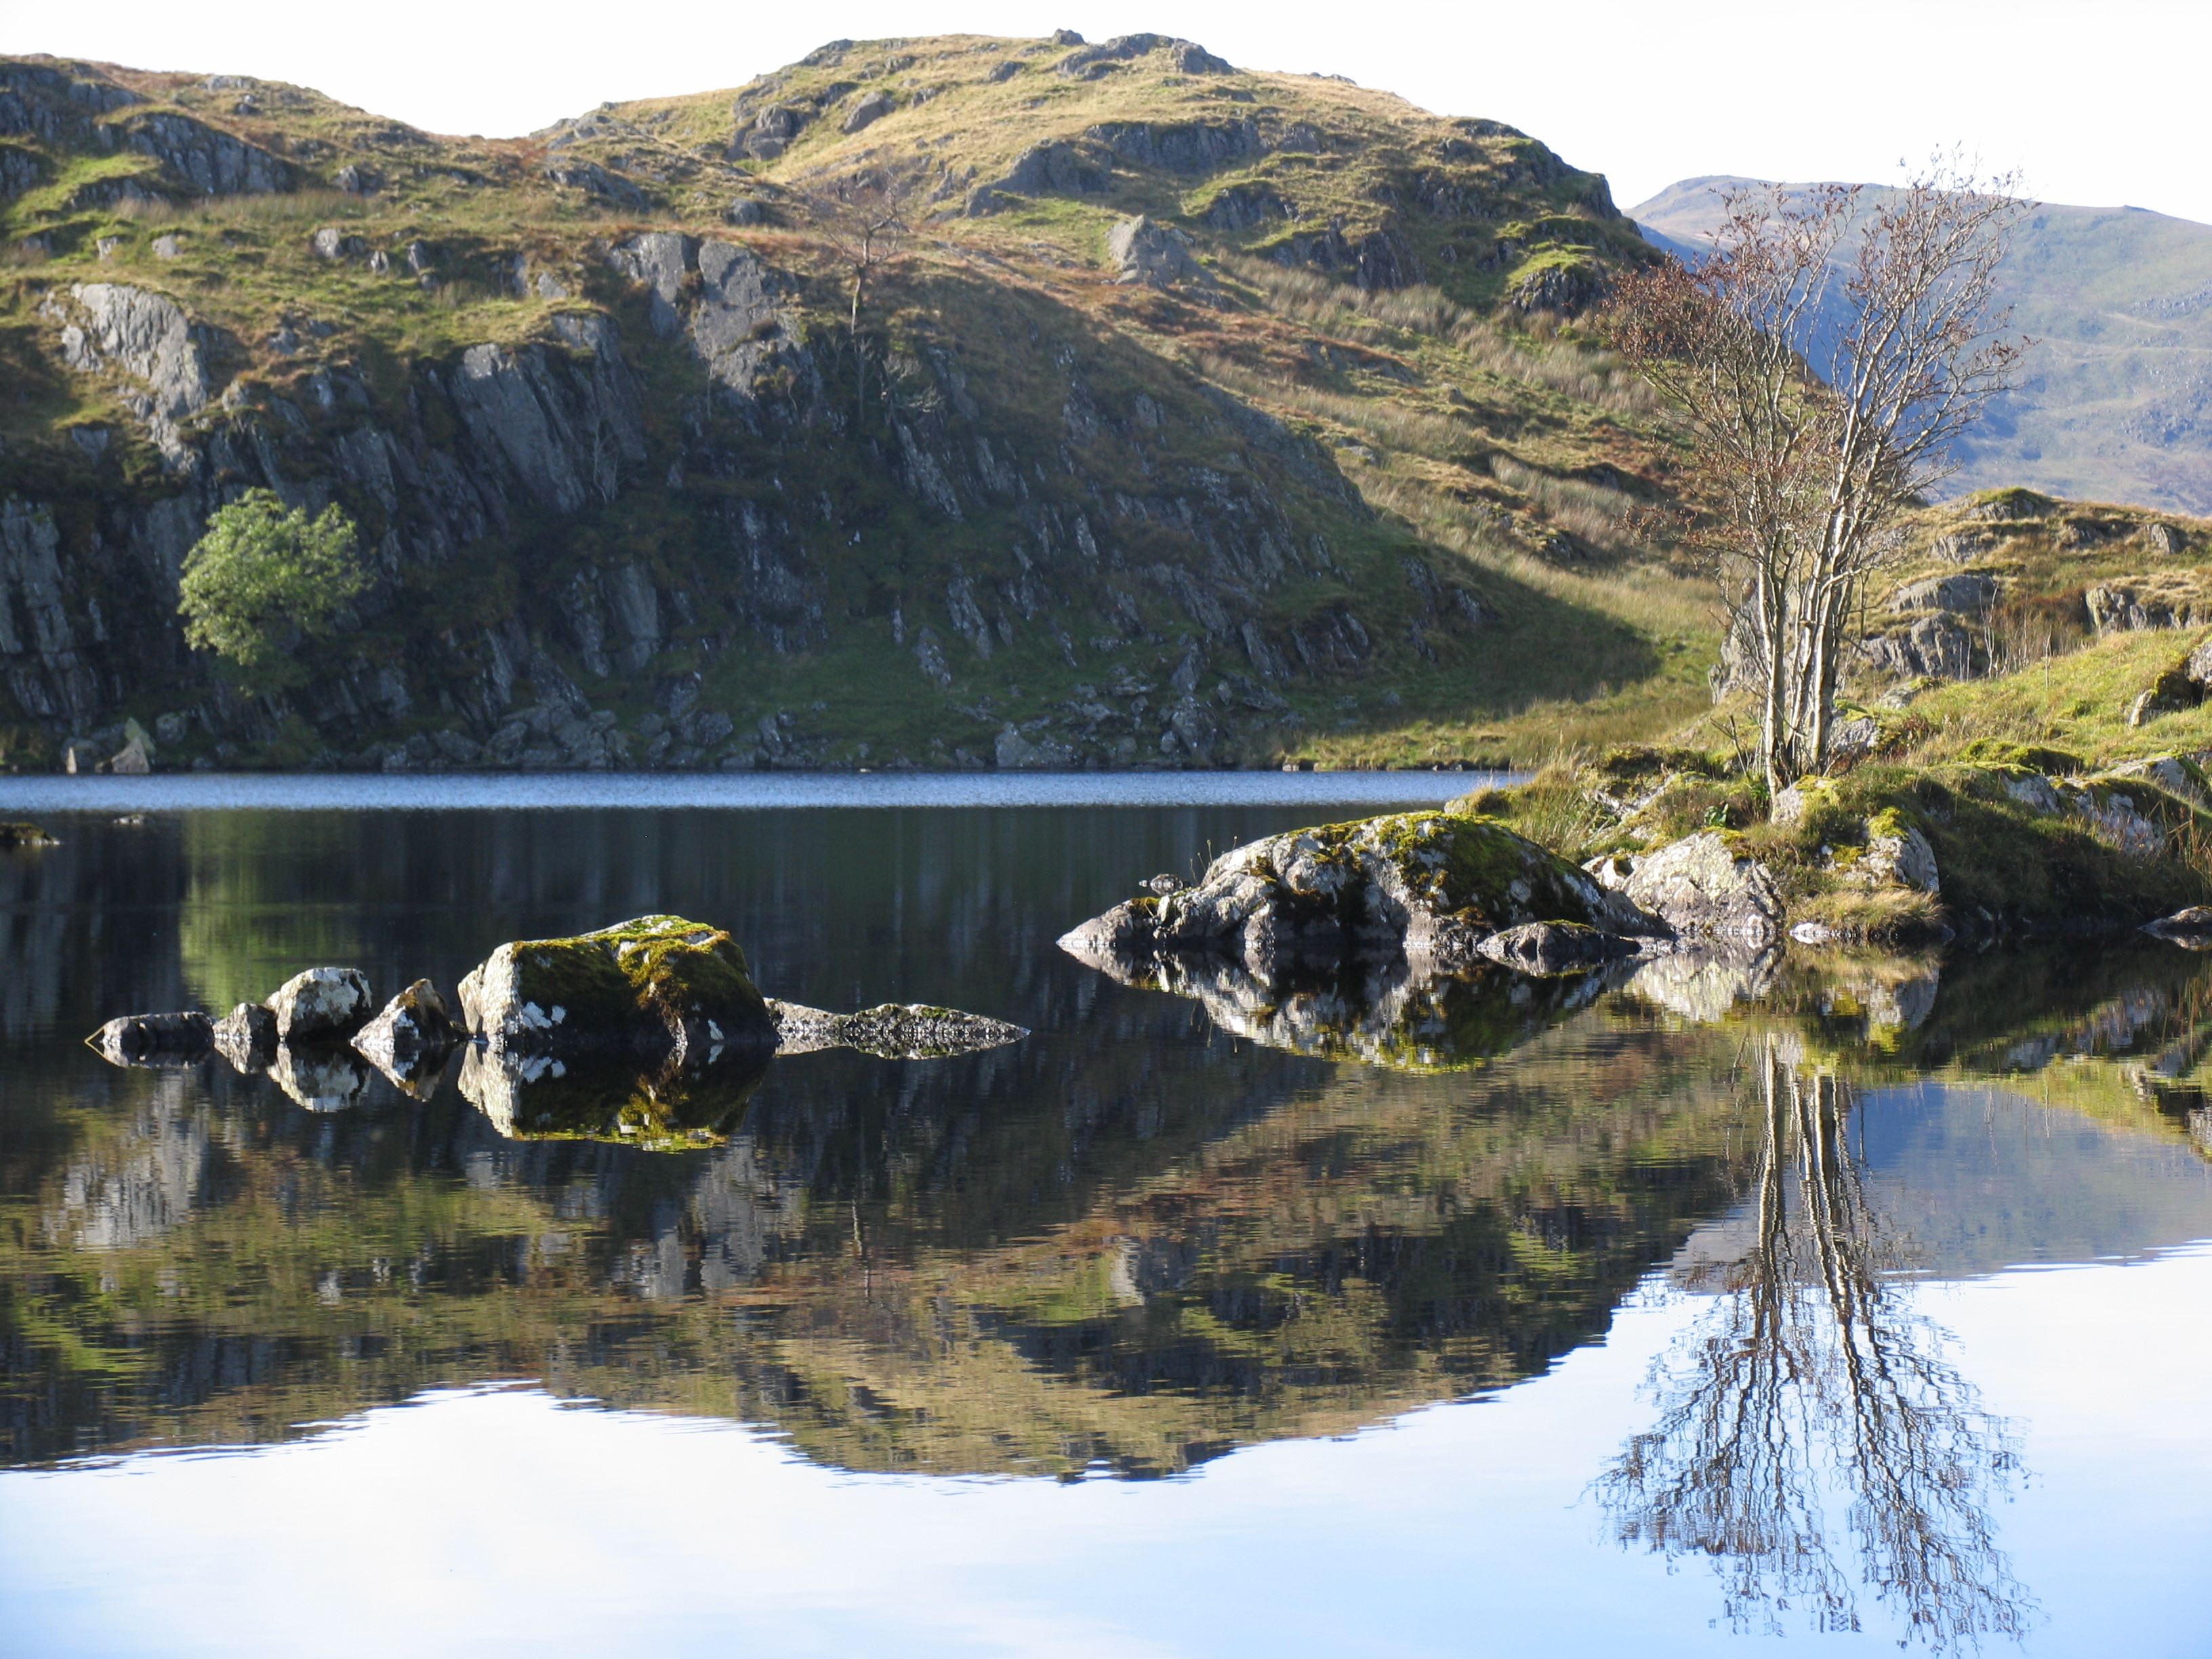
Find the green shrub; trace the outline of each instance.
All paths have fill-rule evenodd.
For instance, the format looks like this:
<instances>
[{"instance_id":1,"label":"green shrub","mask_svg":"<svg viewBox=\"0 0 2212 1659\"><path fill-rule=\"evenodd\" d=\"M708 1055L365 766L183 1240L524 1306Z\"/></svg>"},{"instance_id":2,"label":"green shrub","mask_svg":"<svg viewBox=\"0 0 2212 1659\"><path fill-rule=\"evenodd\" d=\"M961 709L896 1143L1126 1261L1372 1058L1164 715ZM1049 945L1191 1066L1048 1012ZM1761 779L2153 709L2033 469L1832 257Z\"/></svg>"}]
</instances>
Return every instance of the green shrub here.
<instances>
[{"instance_id":1,"label":"green shrub","mask_svg":"<svg viewBox=\"0 0 2212 1659\"><path fill-rule=\"evenodd\" d=\"M194 648L212 651L234 665L241 678L259 690L296 682L301 672L289 657L299 641L328 635L348 605L367 588L371 579L359 559L355 526L335 504L312 520L303 508L289 508L272 491L256 489L216 511L185 561L179 585L179 612L186 618L185 640Z\"/></svg>"}]
</instances>

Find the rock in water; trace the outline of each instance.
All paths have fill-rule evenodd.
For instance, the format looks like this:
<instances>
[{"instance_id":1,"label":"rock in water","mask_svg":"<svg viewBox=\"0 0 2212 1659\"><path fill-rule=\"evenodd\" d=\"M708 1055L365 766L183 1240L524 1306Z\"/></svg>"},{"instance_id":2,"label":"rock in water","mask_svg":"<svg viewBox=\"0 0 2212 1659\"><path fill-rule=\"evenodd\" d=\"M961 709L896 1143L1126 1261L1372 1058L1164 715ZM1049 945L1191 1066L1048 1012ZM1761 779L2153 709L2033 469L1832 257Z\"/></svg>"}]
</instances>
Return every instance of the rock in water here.
<instances>
[{"instance_id":1,"label":"rock in water","mask_svg":"<svg viewBox=\"0 0 2212 1659\"><path fill-rule=\"evenodd\" d=\"M1133 957L1209 955L1239 962L1251 973L1272 980L1291 968L1403 958L1417 973L1459 971L1477 963L1479 942L1495 933L1537 922L1566 922L1622 937L1662 935L1667 929L1626 897L1491 817L1434 811L1299 830L1240 847L1216 860L1196 885L1158 897L1133 900L1067 933L1058 943L1079 958L1125 975Z\"/></svg>"},{"instance_id":2,"label":"rock in water","mask_svg":"<svg viewBox=\"0 0 2212 1659\"><path fill-rule=\"evenodd\" d=\"M1637 943L1578 923L1537 922L1500 931L1482 939L1476 947L1483 956L1530 976L1550 977L1582 973L1638 952Z\"/></svg>"},{"instance_id":3,"label":"rock in water","mask_svg":"<svg viewBox=\"0 0 2212 1659\"><path fill-rule=\"evenodd\" d=\"M415 1093L424 1071L435 1072L435 1062L444 1058L461 1036L443 998L429 981L420 979L398 994L353 1038L352 1046L404 1091Z\"/></svg>"},{"instance_id":4,"label":"rock in water","mask_svg":"<svg viewBox=\"0 0 2212 1659\"><path fill-rule=\"evenodd\" d=\"M362 973L350 968L318 967L293 976L265 1000L275 1017L276 1036L282 1042L346 1038L367 1020L374 1006L368 984Z\"/></svg>"},{"instance_id":5,"label":"rock in water","mask_svg":"<svg viewBox=\"0 0 2212 1659\"><path fill-rule=\"evenodd\" d=\"M240 1004L212 1028L215 1049L239 1073L250 1074L265 1070L274 1058L278 1041L276 1015L266 1004Z\"/></svg>"},{"instance_id":6,"label":"rock in water","mask_svg":"<svg viewBox=\"0 0 2212 1659\"><path fill-rule=\"evenodd\" d=\"M768 1005L777 1025L779 1054L797 1054L845 1046L884 1058L939 1058L994 1048L1027 1037L1026 1028L957 1010L918 1005L881 1005L847 1016L772 1000Z\"/></svg>"},{"instance_id":7,"label":"rock in water","mask_svg":"<svg viewBox=\"0 0 2212 1659\"><path fill-rule=\"evenodd\" d=\"M56 845L58 842L38 824L26 822L0 823L0 848L23 848Z\"/></svg>"},{"instance_id":8,"label":"rock in water","mask_svg":"<svg viewBox=\"0 0 2212 1659\"><path fill-rule=\"evenodd\" d=\"M204 1057L211 1044L213 1026L207 1014L197 1012L139 1014L107 1021L87 1042L113 1065L186 1064Z\"/></svg>"},{"instance_id":9,"label":"rock in water","mask_svg":"<svg viewBox=\"0 0 2212 1659\"><path fill-rule=\"evenodd\" d=\"M776 1041L775 1023L754 983L742 948L724 931L670 915L647 915L580 937L504 944L460 982L459 997L467 1028L495 1050L526 1054L624 1053L708 1057L725 1048L773 1052Z\"/></svg>"}]
</instances>

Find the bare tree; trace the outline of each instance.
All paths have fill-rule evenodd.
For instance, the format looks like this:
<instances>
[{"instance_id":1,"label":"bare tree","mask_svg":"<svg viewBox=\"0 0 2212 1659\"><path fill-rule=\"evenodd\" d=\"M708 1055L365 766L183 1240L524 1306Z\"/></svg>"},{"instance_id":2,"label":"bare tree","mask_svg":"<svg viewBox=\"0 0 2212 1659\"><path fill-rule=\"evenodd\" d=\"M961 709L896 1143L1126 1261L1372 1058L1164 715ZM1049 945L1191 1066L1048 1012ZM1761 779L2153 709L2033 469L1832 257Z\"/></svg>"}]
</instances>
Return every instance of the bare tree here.
<instances>
[{"instance_id":1,"label":"bare tree","mask_svg":"<svg viewBox=\"0 0 2212 1659\"><path fill-rule=\"evenodd\" d=\"M866 289L872 276L902 255L912 234L909 209L914 181L886 169L822 182L798 193L814 227L850 275L848 346L855 367L855 433L865 416L867 368L860 330Z\"/></svg>"},{"instance_id":2,"label":"bare tree","mask_svg":"<svg viewBox=\"0 0 2212 1659\"><path fill-rule=\"evenodd\" d=\"M1996 337L2008 317L1992 314L1996 272L2019 220L2033 206L2014 197L2012 179L1981 181L1942 157L1899 190L1830 185L1792 191L1776 185L1729 193L1711 256L1692 265L1670 258L1623 279L1600 322L1610 342L1685 418L1693 443L1695 484L1711 519L1706 536L1729 609L1730 650L1760 696L1761 758L1770 795L1826 763L1850 617L1867 577L1892 544L1897 516L1955 468L1950 446L2010 384L2027 341Z\"/></svg>"},{"instance_id":3,"label":"bare tree","mask_svg":"<svg viewBox=\"0 0 2212 1659\"><path fill-rule=\"evenodd\" d=\"M1789 1045L1771 1037L1758 1054L1753 1242L1743 1255L1690 1287L1719 1292L1708 1310L1652 1369L1662 1413L1595 1484L1621 1540L1709 1559L1723 1577L1729 1625L1783 1634L1782 1612L1796 1606L1825 1630L1859 1629L1858 1580L1901 1620L1905 1639L1942 1652L2027 1630L2033 1609L1996 1542L1986 1505L2020 1471L2009 1425L1981 1411L1973 1387L1944 1358L1944 1334L1912 1306L1901 1244L1871 1205L1844 1136L1849 1097L1832 1074L1806 1075ZM1840 1518L1848 1548L1832 1539Z\"/></svg>"}]
</instances>

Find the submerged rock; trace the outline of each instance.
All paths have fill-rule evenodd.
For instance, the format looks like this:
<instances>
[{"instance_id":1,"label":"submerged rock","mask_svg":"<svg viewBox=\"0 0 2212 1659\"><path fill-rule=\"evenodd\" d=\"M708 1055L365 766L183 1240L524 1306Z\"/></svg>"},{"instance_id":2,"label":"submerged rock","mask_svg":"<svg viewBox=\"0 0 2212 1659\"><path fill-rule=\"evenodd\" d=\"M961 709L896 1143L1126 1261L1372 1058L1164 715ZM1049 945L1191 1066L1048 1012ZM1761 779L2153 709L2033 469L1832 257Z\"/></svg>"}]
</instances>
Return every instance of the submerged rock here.
<instances>
[{"instance_id":1,"label":"submerged rock","mask_svg":"<svg viewBox=\"0 0 2212 1659\"><path fill-rule=\"evenodd\" d=\"M285 1042L348 1037L368 1018L374 1006L368 983L359 971L350 968L317 967L295 975L265 1000L275 1017L277 1038Z\"/></svg>"},{"instance_id":2,"label":"submerged rock","mask_svg":"<svg viewBox=\"0 0 2212 1659\"><path fill-rule=\"evenodd\" d=\"M843 1046L885 1058L939 1058L994 1048L1026 1038L1027 1029L992 1018L951 1009L919 1005L880 1005L848 1016L772 1000L767 1004L776 1023L778 1054L805 1053Z\"/></svg>"},{"instance_id":3,"label":"submerged rock","mask_svg":"<svg viewBox=\"0 0 2212 1659\"><path fill-rule=\"evenodd\" d=\"M442 1061L462 1036L441 995L428 980L418 980L398 994L354 1037L352 1046L405 1093L426 1092L424 1083L434 1088Z\"/></svg>"},{"instance_id":4,"label":"submerged rock","mask_svg":"<svg viewBox=\"0 0 2212 1659\"><path fill-rule=\"evenodd\" d=\"M581 1053L673 1054L680 1058L709 1056L726 1048L772 1053L777 1042L775 1021L754 983L743 951L726 932L672 915L647 915L580 937L504 944L460 982L459 999L467 1028L495 1051L563 1055Z\"/></svg>"},{"instance_id":5,"label":"submerged rock","mask_svg":"<svg viewBox=\"0 0 2212 1659\"><path fill-rule=\"evenodd\" d=\"M671 1052L658 1068L645 1072L608 1054L562 1057L543 1053L526 1054L472 1045L465 1050L458 1084L462 1092L505 1137L519 1139L592 1139L659 1152L706 1149L726 1144L767 1071L769 1054L758 1048L744 1048L710 1062Z\"/></svg>"},{"instance_id":6,"label":"submerged rock","mask_svg":"<svg viewBox=\"0 0 2212 1659\"><path fill-rule=\"evenodd\" d=\"M1195 885L1155 898L1134 899L1073 930L1058 943L1092 966L1124 973L1147 957L1206 955L1234 961L1270 980L1300 964L1321 966L1402 958L1416 974L1462 970L1481 961L1480 942L1494 933L1540 922L1566 923L1625 939L1662 935L1667 929L1638 904L1492 818L1436 811L1300 830L1242 846L1218 858Z\"/></svg>"},{"instance_id":7,"label":"submerged rock","mask_svg":"<svg viewBox=\"0 0 2212 1659\"><path fill-rule=\"evenodd\" d=\"M266 1004L240 1004L214 1025L212 1036L216 1049L239 1073L248 1074L265 1070L273 1060L278 1042L276 1016Z\"/></svg>"},{"instance_id":8,"label":"submerged rock","mask_svg":"<svg viewBox=\"0 0 2212 1659\"><path fill-rule=\"evenodd\" d=\"M207 1054L211 1044L213 1027L208 1016L198 1011L140 1014L118 1018L102 1025L87 1042L113 1065L178 1065L195 1062Z\"/></svg>"}]
</instances>

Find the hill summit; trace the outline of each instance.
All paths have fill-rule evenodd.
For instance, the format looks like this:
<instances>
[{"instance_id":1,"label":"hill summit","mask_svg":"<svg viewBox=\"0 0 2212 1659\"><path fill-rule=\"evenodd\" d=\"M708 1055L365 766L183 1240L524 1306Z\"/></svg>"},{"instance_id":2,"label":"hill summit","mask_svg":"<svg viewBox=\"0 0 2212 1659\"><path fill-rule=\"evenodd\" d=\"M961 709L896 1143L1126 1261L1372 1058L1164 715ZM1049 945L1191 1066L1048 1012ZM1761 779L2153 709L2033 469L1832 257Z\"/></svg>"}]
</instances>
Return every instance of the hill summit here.
<instances>
[{"instance_id":1,"label":"hill summit","mask_svg":"<svg viewBox=\"0 0 2212 1659\"><path fill-rule=\"evenodd\" d=\"M1706 623L1629 528L1665 490L1665 441L1613 367L1559 326L1644 247L1599 178L1497 122L1441 118L1346 81L1243 72L1191 42L1141 34L1096 44L1060 37L835 42L742 88L605 106L520 141L445 139L281 83L38 58L0 59L0 658L9 763L97 763L130 733L157 766L1270 765L1382 733L1431 763L1511 748L1526 723L1603 696L1694 697ZM248 693L181 641L178 569L214 509L254 487L355 519L376 581L283 685ZM861 256L848 234L861 202L896 222Z\"/></svg>"}]
</instances>

